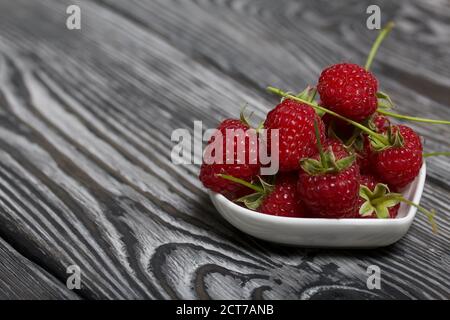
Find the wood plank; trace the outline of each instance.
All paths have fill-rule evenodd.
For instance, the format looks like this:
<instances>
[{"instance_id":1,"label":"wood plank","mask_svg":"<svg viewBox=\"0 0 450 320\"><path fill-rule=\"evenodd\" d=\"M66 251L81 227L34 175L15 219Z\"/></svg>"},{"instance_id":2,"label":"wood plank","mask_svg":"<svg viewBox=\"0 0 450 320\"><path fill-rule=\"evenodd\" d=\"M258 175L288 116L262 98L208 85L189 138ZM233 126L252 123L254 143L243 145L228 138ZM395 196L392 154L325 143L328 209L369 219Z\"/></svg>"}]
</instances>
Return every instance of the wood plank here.
<instances>
[{"instance_id":1,"label":"wood plank","mask_svg":"<svg viewBox=\"0 0 450 320\"><path fill-rule=\"evenodd\" d=\"M360 1L352 4L335 2L324 6L321 1L305 1L301 2L285 1L278 2L268 1L191 1L177 2L161 0L123 2L116 0L100 0L101 4L154 33L200 63L232 78L262 94L267 85L275 85L294 91L300 91L308 85L314 85L321 70L326 66L342 60L363 63L376 33L364 28L366 3ZM448 32L445 22L450 8L444 2L434 2L431 6L422 1L377 1L383 12L396 19L396 27L381 49L374 64L374 70L384 91L389 92L396 103L396 112L413 116L443 119L450 119L449 74L450 56L444 52L449 49ZM427 152L446 150L450 147L448 126L433 126L421 123L408 123L424 137ZM429 176L449 186L450 177L450 163L435 159L429 161L437 165L438 175L431 166ZM420 21L413 20L415 16L421 16ZM425 46L428 50L416 50Z\"/></svg>"},{"instance_id":2,"label":"wood plank","mask_svg":"<svg viewBox=\"0 0 450 320\"><path fill-rule=\"evenodd\" d=\"M69 290L64 284L34 263L24 257L10 246L10 245L0 238L0 300L19 299L24 299L28 300L35 299L43 299L47 300L60 299L65 299L78 300L79 296L74 292Z\"/></svg>"},{"instance_id":3,"label":"wood plank","mask_svg":"<svg viewBox=\"0 0 450 320\"><path fill-rule=\"evenodd\" d=\"M313 81L322 67L340 56L363 57L363 53L348 44L362 37L355 28L333 28L333 24L307 26L297 15L304 13L293 1L276 7L270 1L194 2L151 1L131 4L128 11L118 7L120 3L80 1L83 17L82 32L69 31L64 28L65 10L70 1L43 1L39 3L21 0L0 3L0 206L5 213L0 216L0 232L7 235L24 248L23 253L41 263L59 278L64 277L67 264L79 264L83 273L83 298L287 298L338 297L387 298L448 298L450 290L449 257L448 185L449 165L444 159L433 160L430 170L431 180L422 204L439 208L444 215L439 218L442 232L437 236L430 235L428 224L419 218L407 236L395 246L373 251L340 251L285 248L256 240L237 231L217 215L197 178L198 166L176 166L169 161L171 148L170 133L177 128L192 128L193 121L201 118L206 126L214 126L222 118L237 114L244 101L250 102L260 120L276 100L258 90L271 83L288 88L298 88ZM400 111L411 103L417 114L429 115L433 110L442 117L450 118L442 93L437 100L389 79L388 72L379 67L381 81L406 103L399 106ZM448 144L449 128L416 125L434 149ZM447 85L444 81L446 69L427 52L424 66L437 80L434 90L440 93ZM366 267L373 263L383 269L383 291L368 291L366 287ZM411 62L397 54L385 61L405 71ZM320 15L322 8L311 5L310 15ZM386 59L387 51L379 55ZM31 23L39 16L39 23ZM323 52L336 52L335 56Z\"/></svg>"}]
</instances>

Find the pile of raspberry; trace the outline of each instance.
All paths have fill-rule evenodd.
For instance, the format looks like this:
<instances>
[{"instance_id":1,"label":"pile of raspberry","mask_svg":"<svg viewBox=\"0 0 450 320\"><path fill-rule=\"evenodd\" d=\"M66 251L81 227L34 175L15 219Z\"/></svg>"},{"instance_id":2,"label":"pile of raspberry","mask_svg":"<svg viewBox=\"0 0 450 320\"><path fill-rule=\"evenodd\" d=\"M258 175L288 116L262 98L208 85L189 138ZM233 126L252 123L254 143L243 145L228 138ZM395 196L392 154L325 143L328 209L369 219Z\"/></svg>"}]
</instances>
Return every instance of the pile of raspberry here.
<instances>
[{"instance_id":1,"label":"pile of raspberry","mask_svg":"<svg viewBox=\"0 0 450 320\"><path fill-rule=\"evenodd\" d=\"M396 218L402 195L397 193L413 181L419 173L423 162L421 137L409 126L392 124L388 118L378 112L380 95L377 80L371 72L356 64L340 63L331 66L322 71L316 86L298 95L283 94L281 102L267 114L263 127L267 132L267 144L270 148L270 130L278 129L278 150L279 172L273 176L260 176L261 166L259 161L252 163L238 161L238 151L248 154L257 151L258 144L250 143L251 139L235 140L234 153L222 154L223 162L233 156L235 163L211 163L205 160L201 167L199 178L206 188L224 195L229 199L258 212L273 215L291 217L342 218ZM239 129L249 134L259 133L250 127L247 121L240 119L226 119L216 129L222 132L225 144L226 131ZM316 92L320 95L320 101L316 102Z\"/></svg>"}]
</instances>

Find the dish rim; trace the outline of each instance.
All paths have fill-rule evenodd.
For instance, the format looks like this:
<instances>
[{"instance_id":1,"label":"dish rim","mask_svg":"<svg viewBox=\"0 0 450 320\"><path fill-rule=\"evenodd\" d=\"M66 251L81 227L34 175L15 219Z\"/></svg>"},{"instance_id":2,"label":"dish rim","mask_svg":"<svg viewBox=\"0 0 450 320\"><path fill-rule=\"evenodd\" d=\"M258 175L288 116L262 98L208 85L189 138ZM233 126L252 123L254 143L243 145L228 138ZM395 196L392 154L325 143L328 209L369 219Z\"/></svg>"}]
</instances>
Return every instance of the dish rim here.
<instances>
[{"instance_id":1,"label":"dish rim","mask_svg":"<svg viewBox=\"0 0 450 320\"><path fill-rule=\"evenodd\" d=\"M363 226L372 225L399 224L403 224L413 219L417 210L415 207L402 203L401 205L409 206L407 213L404 217L389 219L385 219L369 218L365 219L359 218L308 218L290 217L270 215L254 211L251 210L238 205L221 194L212 191L208 191L210 197L215 199L215 200L234 212L238 211L241 215L245 216L249 219L256 220L261 220L261 222L281 224L288 224L292 226L292 224L311 225L327 225L331 224L340 225L359 225ZM419 173L415 180L411 182L416 184L412 200L414 203L418 203L422 195L425 183L426 175L426 165L424 161ZM214 200L213 203L215 205Z\"/></svg>"}]
</instances>

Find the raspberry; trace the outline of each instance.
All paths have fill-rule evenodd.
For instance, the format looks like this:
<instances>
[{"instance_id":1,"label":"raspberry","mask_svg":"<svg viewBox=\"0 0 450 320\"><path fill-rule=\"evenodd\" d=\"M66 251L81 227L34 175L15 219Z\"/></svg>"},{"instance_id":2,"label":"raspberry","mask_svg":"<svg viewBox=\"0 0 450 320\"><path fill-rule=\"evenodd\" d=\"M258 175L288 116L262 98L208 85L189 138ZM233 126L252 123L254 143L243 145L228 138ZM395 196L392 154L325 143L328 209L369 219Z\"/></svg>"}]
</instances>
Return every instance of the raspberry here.
<instances>
[{"instance_id":1,"label":"raspberry","mask_svg":"<svg viewBox=\"0 0 450 320\"><path fill-rule=\"evenodd\" d=\"M361 121L367 118L375 112L377 108L377 99L376 95L378 88L378 83L375 77L368 71L358 65L349 63L339 63L331 66L322 71L318 82L317 89L320 95L321 100L325 107L343 116L356 121Z\"/></svg>"},{"instance_id":2,"label":"raspberry","mask_svg":"<svg viewBox=\"0 0 450 320\"><path fill-rule=\"evenodd\" d=\"M304 217L304 210L300 199L297 195L296 190L297 179L296 175L290 174L282 174L277 176L275 186L272 192L269 193L264 199L262 204L258 210L263 213L280 216L293 217Z\"/></svg>"},{"instance_id":3,"label":"raspberry","mask_svg":"<svg viewBox=\"0 0 450 320\"><path fill-rule=\"evenodd\" d=\"M313 158L302 161L302 169L299 174L299 180L297 186L297 191L302 201L312 214L317 217L330 218L344 218L353 216L358 202L358 194L360 182L360 177L359 168L354 160L354 156L349 156L342 144L337 141L325 142L322 154L316 154ZM332 150L329 150L330 145Z\"/></svg>"},{"instance_id":4,"label":"raspberry","mask_svg":"<svg viewBox=\"0 0 450 320\"><path fill-rule=\"evenodd\" d=\"M372 163L374 167L374 171L381 181L389 185L398 189L404 187L413 181L418 174L423 163L422 154L423 150L421 141L419 136L415 133L413 129L403 125L400 125L392 127L391 139L395 139L395 135L399 135L397 143L389 147L373 153Z\"/></svg>"},{"instance_id":5,"label":"raspberry","mask_svg":"<svg viewBox=\"0 0 450 320\"><path fill-rule=\"evenodd\" d=\"M374 191L376 186L379 182L373 175L368 174L365 174L361 175L361 180L360 185L366 186L367 187L372 191ZM359 196L357 210L355 211L354 218L377 218L376 212L374 212L370 215L366 216L362 216L359 212L360 207L367 201L363 198ZM397 216L400 205L400 203L399 203L394 206L388 207L389 215L390 218L394 218Z\"/></svg>"},{"instance_id":6,"label":"raspberry","mask_svg":"<svg viewBox=\"0 0 450 320\"><path fill-rule=\"evenodd\" d=\"M313 108L305 104L288 99L285 99L272 110L268 114L264 123L264 127L268 130L268 144L270 147L270 130L275 129L279 129L279 167L282 172L299 170L299 161L303 158L308 157L315 153L315 143L314 126L313 124L315 120L319 123L319 129L321 137L324 138L324 124Z\"/></svg>"},{"instance_id":7,"label":"raspberry","mask_svg":"<svg viewBox=\"0 0 450 320\"><path fill-rule=\"evenodd\" d=\"M205 161L208 157L205 152L204 162L201 167L199 178L207 189L211 189L212 191L220 193L232 198L245 193L245 188L239 184L220 178L218 174L224 174L233 176L249 182L259 173L260 165L258 160L253 164L250 163L250 155L258 155L258 146L257 139L251 136L255 131L250 131L250 127L241 121L234 119L227 119L222 122L217 129L222 135L223 147L221 157L222 163L210 163L213 161ZM231 130L231 132L238 132L235 130L242 130L245 134L244 139L238 139L238 137L234 137L233 142L233 152L228 156L226 152L226 138L227 130ZM239 161L238 152L238 143L244 144L243 149L245 153L244 163ZM212 148L212 144L215 140L214 134L209 142L205 150ZM232 164L226 164L227 156L232 158ZM211 149L211 156L215 156L215 151Z\"/></svg>"}]
</instances>

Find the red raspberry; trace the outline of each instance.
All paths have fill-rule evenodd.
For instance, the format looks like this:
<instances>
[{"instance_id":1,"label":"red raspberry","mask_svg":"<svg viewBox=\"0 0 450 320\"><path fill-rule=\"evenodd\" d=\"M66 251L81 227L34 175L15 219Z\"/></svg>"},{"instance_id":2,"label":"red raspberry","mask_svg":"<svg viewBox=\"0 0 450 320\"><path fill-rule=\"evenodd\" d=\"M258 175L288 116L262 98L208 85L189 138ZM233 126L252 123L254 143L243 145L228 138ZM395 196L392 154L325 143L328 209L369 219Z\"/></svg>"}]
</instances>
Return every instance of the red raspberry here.
<instances>
[{"instance_id":1,"label":"red raspberry","mask_svg":"<svg viewBox=\"0 0 450 320\"><path fill-rule=\"evenodd\" d=\"M394 145L383 150L373 152L372 164L373 164L375 173L379 177L381 181L389 185L398 189L404 187L414 180L418 174L423 163L422 154L423 150L421 141L419 135L416 134L413 129L403 125L392 127L393 132L392 135L399 133L403 140L402 145Z\"/></svg>"},{"instance_id":2,"label":"red raspberry","mask_svg":"<svg viewBox=\"0 0 450 320\"><path fill-rule=\"evenodd\" d=\"M224 174L233 176L249 182L259 173L260 165L258 160L255 164L250 164L250 155L258 155L258 142L251 134L256 134L253 130L249 131L250 127L239 120L233 119L227 119L222 122L217 129L222 133L223 145L221 158L223 163L214 163L210 164L205 160L210 160L205 153L204 162L201 167L199 178L205 186L215 192L223 194L231 198L245 194L248 189L238 184L217 176L219 174ZM234 152L227 156L231 156L233 164L227 164L226 141L227 130L234 132L241 129L245 134L245 139L234 138L233 143ZM244 144L243 149L245 153L245 160L243 163L239 161L238 153L238 143ZM212 142L215 140L213 135L206 148L212 148ZM216 152L211 152L214 157Z\"/></svg>"},{"instance_id":3,"label":"red raspberry","mask_svg":"<svg viewBox=\"0 0 450 320\"><path fill-rule=\"evenodd\" d=\"M297 191L302 201L314 216L325 218L344 218L353 216L358 203L360 179L359 168L355 161L351 162L345 167L328 172L308 172L306 164L310 159L302 161L302 169L299 173L299 178L297 186ZM347 158L348 154L344 147L336 141L326 142L323 149L327 152L327 146L332 146L334 156L337 161ZM320 157L317 153L312 159L319 159Z\"/></svg>"},{"instance_id":4,"label":"red raspberry","mask_svg":"<svg viewBox=\"0 0 450 320\"><path fill-rule=\"evenodd\" d=\"M361 180L360 185L362 185L366 186L371 190L373 191L377 183L379 183L379 182L373 175L367 174L362 174L361 176Z\"/></svg>"},{"instance_id":5,"label":"red raspberry","mask_svg":"<svg viewBox=\"0 0 450 320\"><path fill-rule=\"evenodd\" d=\"M232 192L228 192L224 194L227 198L234 201L235 200L244 197L253 193L254 193L254 191L248 187L242 186L242 188L241 188L236 191Z\"/></svg>"},{"instance_id":6,"label":"red raspberry","mask_svg":"<svg viewBox=\"0 0 450 320\"><path fill-rule=\"evenodd\" d=\"M264 199L262 204L258 210L260 212L272 215L291 217L304 217L304 210L301 202L296 193L297 176L292 174L282 174L277 176L275 186L272 192L269 193Z\"/></svg>"},{"instance_id":7,"label":"red raspberry","mask_svg":"<svg viewBox=\"0 0 450 320\"><path fill-rule=\"evenodd\" d=\"M312 107L290 99L285 99L272 110L268 114L265 121L264 126L268 131L268 145L270 148L270 130L275 129L279 129L279 169L284 172L297 170L300 168L299 161L303 158L309 157L316 152L315 143L314 120L318 121L321 138L324 138L324 124Z\"/></svg>"},{"instance_id":8,"label":"red raspberry","mask_svg":"<svg viewBox=\"0 0 450 320\"><path fill-rule=\"evenodd\" d=\"M330 147L334 154L337 160L344 158L350 155L346 148L342 142L336 139L326 139L323 145L323 150L325 151L329 151ZM314 157L312 158L316 159L319 159L319 154L316 153Z\"/></svg>"},{"instance_id":9,"label":"red raspberry","mask_svg":"<svg viewBox=\"0 0 450 320\"><path fill-rule=\"evenodd\" d=\"M373 152L370 141L367 134L361 133L360 139L359 143L360 143L359 149L355 147L357 154L357 161L360 168L361 173L371 173L372 169L371 159ZM369 121L369 127L376 132L381 133L386 131L390 127L390 122L388 118L376 112Z\"/></svg>"},{"instance_id":10,"label":"red raspberry","mask_svg":"<svg viewBox=\"0 0 450 320\"><path fill-rule=\"evenodd\" d=\"M323 114L322 119L326 127L327 132L329 133L330 127L338 137L344 140L350 138L355 129L356 128L352 125L348 123L329 114Z\"/></svg>"},{"instance_id":11,"label":"red raspberry","mask_svg":"<svg viewBox=\"0 0 450 320\"><path fill-rule=\"evenodd\" d=\"M362 139L362 145L360 150L357 150L356 156L357 162L360 168L360 172L364 174L366 173L370 173L372 169L371 166L371 159L372 151L370 141L367 135L363 134L362 135L360 139Z\"/></svg>"},{"instance_id":12,"label":"red raspberry","mask_svg":"<svg viewBox=\"0 0 450 320\"><path fill-rule=\"evenodd\" d=\"M368 174L364 174L362 175L361 176L361 180L360 185L362 185L367 186L373 192L376 186L379 182L373 175ZM359 212L359 208L363 205L366 200L361 197L359 197L357 209L353 217L356 218L377 218L375 211L374 213L373 213L369 216L361 216ZM390 218L394 218L397 216L400 205L401 204L397 204L397 205L388 208L389 212L389 216ZM394 192L396 190L390 190Z\"/></svg>"},{"instance_id":13,"label":"red raspberry","mask_svg":"<svg viewBox=\"0 0 450 320\"><path fill-rule=\"evenodd\" d=\"M383 132L390 126L390 122L388 118L385 116L377 112L376 111L369 121L369 127L370 127L377 132Z\"/></svg>"},{"instance_id":14,"label":"red raspberry","mask_svg":"<svg viewBox=\"0 0 450 320\"><path fill-rule=\"evenodd\" d=\"M376 95L378 88L378 84L376 79L371 73L360 66L355 64L345 63L333 65L323 70L320 76L317 88L324 106L350 119L357 121L361 121L367 118L376 111L378 102Z\"/></svg>"}]
</instances>

